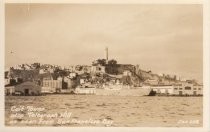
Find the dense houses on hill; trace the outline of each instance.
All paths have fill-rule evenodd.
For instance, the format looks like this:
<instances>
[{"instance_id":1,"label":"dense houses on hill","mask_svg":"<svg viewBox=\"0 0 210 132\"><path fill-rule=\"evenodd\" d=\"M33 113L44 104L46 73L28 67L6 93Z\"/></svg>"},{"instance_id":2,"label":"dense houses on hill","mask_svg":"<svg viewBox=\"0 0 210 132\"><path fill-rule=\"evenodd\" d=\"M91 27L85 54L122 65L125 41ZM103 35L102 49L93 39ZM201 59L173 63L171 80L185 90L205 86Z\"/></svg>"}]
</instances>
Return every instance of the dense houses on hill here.
<instances>
[{"instance_id":1,"label":"dense houses on hill","mask_svg":"<svg viewBox=\"0 0 210 132\"><path fill-rule=\"evenodd\" d=\"M114 59L110 62L105 62L102 60L99 61L95 61L91 66L83 65L79 65L66 67L62 67L55 65L44 64L36 63L30 65L26 64L19 65L12 67L7 71L5 71L5 94L9 95L13 94L20 95L38 95L46 93L71 93L82 94L80 93L89 94L95 94L97 91L97 89L103 89L105 90L110 89L115 90L128 89L128 94L130 89L143 89L147 88L159 95L202 95L203 86L192 80L187 81L183 81L179 80L176 76L162 75L162 76L152 73L152 71L145 71L136 66L129 64L118 64Z\"/></svg>"}]
</instances>

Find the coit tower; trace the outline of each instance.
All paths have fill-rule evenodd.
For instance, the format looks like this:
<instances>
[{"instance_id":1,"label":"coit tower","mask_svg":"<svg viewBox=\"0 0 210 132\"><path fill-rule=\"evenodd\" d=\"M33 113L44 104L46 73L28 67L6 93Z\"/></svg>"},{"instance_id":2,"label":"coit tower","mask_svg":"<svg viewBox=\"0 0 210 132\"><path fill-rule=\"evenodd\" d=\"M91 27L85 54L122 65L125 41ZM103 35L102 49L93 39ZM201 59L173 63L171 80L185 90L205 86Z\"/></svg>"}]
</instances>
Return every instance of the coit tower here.
<instances>
[{"instance_id":1,"label":"coit tower","mask_svg":"<svg viewBox=\"0 0 210 132\"><path fill-rule=\"evenodd\" d=\"M108 47L106 47L105 50L105 57L107 63L108 61Z\"/></svg>"}]
</instances>

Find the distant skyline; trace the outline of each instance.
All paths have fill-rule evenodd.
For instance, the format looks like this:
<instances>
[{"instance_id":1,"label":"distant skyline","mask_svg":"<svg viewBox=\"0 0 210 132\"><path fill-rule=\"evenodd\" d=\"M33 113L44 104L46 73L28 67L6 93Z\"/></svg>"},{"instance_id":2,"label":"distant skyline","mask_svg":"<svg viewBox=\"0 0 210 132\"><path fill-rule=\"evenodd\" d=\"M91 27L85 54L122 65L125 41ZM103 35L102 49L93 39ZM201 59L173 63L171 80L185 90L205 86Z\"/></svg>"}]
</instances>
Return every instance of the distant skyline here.
<instances>
[{"instance_id":1,"label":"distant skyline","mask_svg":"<svg viewBox=\"0 0 210 132\"><path fill-rule=\"evenodd\" d=\"M94 4L6 4L5 11L5 38L6 43L5 46L5 67L9 67L18 64L38 62L49 64L55 64L63 66L80 64L91 65L92 61L99 58L105 58L105 48L109 47L109 59L115 59L122 64L139 64L140 68L144 70L151 70L155 73L173 74L187 78L193 78L202 81L203 59L202 39L203 35L202 24L202 5L190 4L181 5L169 4Z\"/></svg>"}]
</instances>

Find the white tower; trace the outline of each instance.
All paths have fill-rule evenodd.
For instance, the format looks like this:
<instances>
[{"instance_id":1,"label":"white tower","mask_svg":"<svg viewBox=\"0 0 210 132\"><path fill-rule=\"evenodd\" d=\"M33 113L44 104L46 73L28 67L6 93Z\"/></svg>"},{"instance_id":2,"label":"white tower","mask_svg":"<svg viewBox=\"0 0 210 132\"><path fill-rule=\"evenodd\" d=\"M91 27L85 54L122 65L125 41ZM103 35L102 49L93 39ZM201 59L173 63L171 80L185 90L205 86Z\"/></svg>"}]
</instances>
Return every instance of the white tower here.
<instances>
[{"instance_id":1,"label":"white tower","mask_svg":"<svg viewBox=\"0 0 210 132\"><path fill-rule=\"evenodd\" d=\"M108 62L108 47L106 47L105 50L105 57L107 64Z\"/></svg>"}]
</instances>

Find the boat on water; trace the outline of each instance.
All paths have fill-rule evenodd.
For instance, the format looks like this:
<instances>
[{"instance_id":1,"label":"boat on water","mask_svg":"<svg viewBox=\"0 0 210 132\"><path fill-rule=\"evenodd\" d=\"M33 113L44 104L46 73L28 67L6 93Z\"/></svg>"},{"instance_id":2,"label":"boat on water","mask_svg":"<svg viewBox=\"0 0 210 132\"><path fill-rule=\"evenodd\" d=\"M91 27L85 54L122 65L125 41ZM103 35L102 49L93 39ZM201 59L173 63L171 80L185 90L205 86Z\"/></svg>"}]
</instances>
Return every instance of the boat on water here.
<instances>
[{"instance_id":1,"label":"boat on water","mask_svg":"<svg viewBox=\"0 0 210 132\"><path fill-rule=\"evenodd\" d=\"M141 87L132 87L120 85L116 85L118 86L109 86L98 88L92 87L94 86L90 87L77 87L74 91L75 94L83 94L88 95L86 94L92 95L96 95L113 96L145 96L149 95L149 94L151 90L152 89Z\"/></svg>"}]
</instances>

